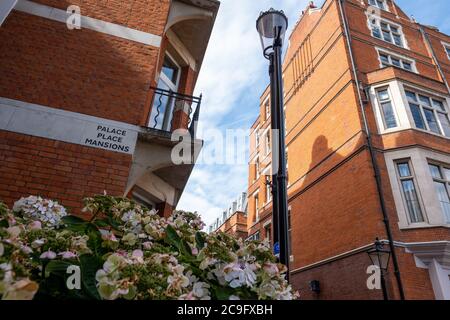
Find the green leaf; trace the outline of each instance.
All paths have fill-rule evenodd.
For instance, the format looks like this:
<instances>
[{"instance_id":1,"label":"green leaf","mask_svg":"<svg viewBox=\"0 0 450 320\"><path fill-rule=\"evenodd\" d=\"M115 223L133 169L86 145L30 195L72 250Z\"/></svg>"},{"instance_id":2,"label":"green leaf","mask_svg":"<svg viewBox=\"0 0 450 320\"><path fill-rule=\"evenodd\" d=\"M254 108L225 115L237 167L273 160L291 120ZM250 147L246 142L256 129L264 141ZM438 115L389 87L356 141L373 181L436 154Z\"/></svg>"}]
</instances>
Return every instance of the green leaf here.
<instances>
[{"instance_id":1,"label":"green leaf","mask_svg":"<svg viewBox=\"0 0 450 320\"><path fill-rule=\"evenodd\" d=\"M102 268L103 260L97 257L89 255L80 256L82 279L82 287L90 297L97 300L102 300L98 292L96 284L96 279L95 277L98 270Z\"/></svg>"},{"instance_id":2,"label":"green leaf","mask_svg":"<svg viewBox=\"0 0 450 320\"><path fill-rule=\"evenodd\" d=\"M8 228L9 226L9 224L7 220L0 220L0 227L4 228Z\"/></svg>"},{"instance_id":3,"label":"green leaf","mask_svg":"<svg viewBox=\"0 0 450 320\"><path fill-rule=\"evenodd\" d=\"M167 242L177 248L180 253L187 256L192 256L192 253L191 248L188 243L179 236L176 231L173 227L169 225L166 229L166 242Z\"/></svg>"},{"instance_id":4,"label":"green leaf","mask_svg":"<svg viewBox=\"0 0 450 320\"><path fill-rule=\"evenodd\" d=\"M45 278L47 278L52 274L56 274L56 275L65 277L67 270L69 266L74 265L74 262L65 261L59 260L53 260L46 264L45 269Z\"/></svg>"},{"instance_id":5,"label":"green leaf","mask_svg":"<svg viewBox=\"0 0 450 320\"><path fill-rule=\"evenodd\" d=\"M205 239L204 235L200 232L197 232L195 236L196 241L196 245L199 250L203 249L205 245Z\"/></svg>"},{"instance_id":6,"label":"green leaf","mask_svg":"<svg viewBox=\"0 0 450 320\"><path fill-rule=\"evenodd\" d=\"M166 229L166 241L174 246L178 248L181 246L181 239L179 235L178 235L176 231L173 227L169 225Z\"/></svg>"},{"instance_id":7,"label":"green leaf","mask_svg":"<svg viewBox=\"0 0 450 320\"><path fill-rule=\"evenodd\" d=\"M77 232L84 231L86 227L88 224L89 223L79 217L73 216L66 216L62 218L62 220L69 230Z\"/></svg>"},{"instance_id":8,"label":"green leaf","mask_svg":"<svg viewBox=\"0 0 450 320\"><path fill-rule=\"evenodd\" d=\"M213 290L214 294L218 300L229 300L229 297L235 292L230 288L229 288L222 286L213 285L212 288L212 292Z\"/></svg>"},{"instance_id":9,"label":"green leaf","mask_svg":"<svg viewBox=\"0 0 450 320\"><path fill-rule=\"evenodd\" d=\"M110 227L110 225L109 221L105 219L100 219L102 220L96 220L93 222L97 227L101 228L105 228Z\"/></svg>"}]
</instances>

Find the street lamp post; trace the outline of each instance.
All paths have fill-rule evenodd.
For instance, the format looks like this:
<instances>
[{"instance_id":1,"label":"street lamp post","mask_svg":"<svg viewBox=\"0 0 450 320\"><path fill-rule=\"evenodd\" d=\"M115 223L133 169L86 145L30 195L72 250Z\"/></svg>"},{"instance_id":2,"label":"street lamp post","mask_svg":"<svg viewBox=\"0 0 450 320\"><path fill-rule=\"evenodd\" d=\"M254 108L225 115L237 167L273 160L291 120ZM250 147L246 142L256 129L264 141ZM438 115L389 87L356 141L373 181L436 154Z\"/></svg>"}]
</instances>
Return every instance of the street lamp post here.
<instances>
[{"instance_id":1,"label":"street lamp post","mask_svg":"<svg viewBox=\"0 0 450 320\"><path fill-rule=\"evenodd\" d=\"M287 180L286 168L284 106L282 71L282 50L284 38L288 25L288 20L283 11L279 11L271 9L261 14L256 23L258 32L260 36L264 55L270 62L269 70L271 86L271 126L273 138L272 139L272 168L273 200L273 209L274 243L279 243L280 251L280 262L285 265L288 269L286 277L289 282L289 252L288 219Z\"/></svg>"},{"instance_id":2,"label":"street lamp post","mask_svg":"<svg viewBox=\"0 0 450 320\"><path fill-rule=\"evenodd\" d=\"M387 249L384 249L383 243L377 238L372 249L367 252L371 260L373 265L377 266L380 270L381 285L382 289L383 295L384 300L389 300L386 285L385 278L385 274L388 270L391 252Z\"/></svg>"}]
</instances>

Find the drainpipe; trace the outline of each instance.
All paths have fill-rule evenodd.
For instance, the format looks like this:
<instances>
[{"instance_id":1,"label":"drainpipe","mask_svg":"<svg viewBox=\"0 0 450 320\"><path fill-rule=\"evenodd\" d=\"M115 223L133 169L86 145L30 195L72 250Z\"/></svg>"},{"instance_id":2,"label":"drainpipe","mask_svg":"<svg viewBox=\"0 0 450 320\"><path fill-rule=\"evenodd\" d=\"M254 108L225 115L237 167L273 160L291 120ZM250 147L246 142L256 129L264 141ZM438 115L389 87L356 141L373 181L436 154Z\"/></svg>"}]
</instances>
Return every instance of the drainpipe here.
<instances>
[{"instance_id":1,"label":"drainpipe","mask_svg":"<svg viewBox=\"0 0 450 320\"><path fill-rule=\"evenodd\" d=\"M446 79L445 75L441 66L438 60L427 33L425 31L422 25L418 23L417 24L424 39L427 47L432 56L432 58L434 62L445 85L449 94L450 94L450 87L448 82Z\"/></svg>"},{"instance_id":2,"label":"drainpipe","mask_svg":"<svg viewBox=\"0 0 450 320\"><path fill-rule=\"evenodd\" d=\"M354 77L358 93L359 102L362 113L364 125L364 129L367 139L367 143L375 176L377 189L382 213L391 252L394 269L394 271L401 300L405 300L405 296L398 263L392 232L383 194L380 171L379 167L376 160L376 155L372 144L371 133L369 128L364 105L361 94L361 87L358 78L357 70L351 45L351 37L349 29L348 22L343 6L344 0L337 0L339 4L340 13L344 26L344 31L348 49Z\"/></svg>"}]
</instances>

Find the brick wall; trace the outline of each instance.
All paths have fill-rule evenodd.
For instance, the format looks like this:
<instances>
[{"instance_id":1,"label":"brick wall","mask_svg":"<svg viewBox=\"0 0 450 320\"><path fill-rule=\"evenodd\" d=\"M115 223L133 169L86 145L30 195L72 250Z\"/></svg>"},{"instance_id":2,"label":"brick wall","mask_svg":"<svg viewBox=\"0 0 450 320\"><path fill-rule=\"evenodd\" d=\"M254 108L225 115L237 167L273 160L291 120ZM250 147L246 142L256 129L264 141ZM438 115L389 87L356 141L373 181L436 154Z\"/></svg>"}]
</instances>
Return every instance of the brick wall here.
<instances>
[{"instance_id":1,"label":"brick wall","mask_svg":"<svg viewBox=\"0 0 450 320\"><path fill-rule=\"evenodd\" d=\"M147 97L150 85L154 85L154 77L159 49L154 47L123 39L87 29L69 31L65 24L20 12L14 11L0 29L0 75L0 96L23 101L139 125L144 125L150 106Z\"/></svg>"},{"instance_id":2,"label":"brick wall","mask_svg":"<svg viewBox=\"0 0 450 320\"><path fill-rule=\"evenodd\" d=\"M163 33L170 5L171 0L137 0L133 1L113 0L34 0L33 2L64 10L65 11L71 5L76 5L80 7L82 15L101 20L125 26L134 29L159 35Z\"/></svg>"},{"instance_id":3,"label":"brick wall","mask_svg":"<svg viewBox=\"0 0 450 320\"><path fill-rule=\"evenodd\" d=\"M124 193L131 163L131 155L121 154L103 150L57 141L8 132L0 130L0 200L4 201L10 206L21 197L31 195L39 195L57 200L75 214L81 214L82 199L97 194L102 194L105 190L109 195L120 196Z\"/></svg>"}]
</instances>

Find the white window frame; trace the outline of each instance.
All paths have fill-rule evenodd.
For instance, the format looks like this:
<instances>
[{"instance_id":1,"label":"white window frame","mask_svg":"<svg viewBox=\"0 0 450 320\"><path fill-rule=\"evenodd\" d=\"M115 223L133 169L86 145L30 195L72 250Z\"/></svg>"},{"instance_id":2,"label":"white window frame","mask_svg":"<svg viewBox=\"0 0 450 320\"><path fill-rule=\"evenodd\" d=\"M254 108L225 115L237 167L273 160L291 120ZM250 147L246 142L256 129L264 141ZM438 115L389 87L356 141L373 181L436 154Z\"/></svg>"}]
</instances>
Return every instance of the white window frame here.
<instances>
[{"instance_id":1,"label":"white window frame","mask_svg":"<svg viewBox=\"0 0 450 320\"><path fill-rule=\"evenodd\" d=\"M254 200L255 210L254 224L258 223L260 220L259 212L260 210L259 206L260 204L259 194L259 190L255 192L252 197L253 197Z\"/></svg>"},{"instance_id":2,"label":"white window frame","mask_svg":"<svg viewBox=\"0 0 450 320\"><path fill-rule=\"evenodd\" d=\"M270 118L271 114L270 97L270 95L267 96L263 103L265 117L265 121L266 121Z\"/></svg>"},{"instance_id":3,"label":"white window frame","mask_svg":"<svg viewBox=\"0 0 450 320\"><path fill-rule=\"evenodd\" d=\"M406 85L408 86L403 86L403 89L406 103L406 107L411 116L411 127L417 130L445 138L450 139L450 134L448 137L445 133L439 114L443 114L446 115L450 122L450 116L448 100L447 98L422 90L412 86ZM415 121L410 108L410 103L413 103L419 106L422 118L425 125L425 129L419 128L416 126ZM424 109L432 110L435 118L437 122L440 133L437 133L431 130L428 122L425 115ZM432 106L433 107L429 107L419 100L419 94L430 99ZM411 102L408 98L406 94L407 91L412 92L416 94L417 102ZM434 107L432 99L433 100L442 102L445 110L443 111L437 109L439 108Z\"/></svg>"},{"instance_id":4,"label":"white window frame","mask_svg":"<svg viewBox=\"0 0 450 320\"><path fill-rule=\"evenodd\" d=\"M367 13L368 20L367 25L370 31L372 37L400 48L409 49L407 41L403 31L403 27L400 25L391 21L369 13ZM383 35L383 31L380 23L386 23L389 27L390 36L392 41L385 40ZM391 26L392 26L398 29L398 34L400 37L402 45L396 44L393 36L394 32L391 30ZM373 28L374 24L371 22L374 20L376 21L375 25L380 32L381 38L379 38L374 35Z\"/></svg>"},{"instance_id":5,"label":"white window frame","mask_svg":"<svg viewBox=\"0 0 450 320\"><path fill-rule=\"evenodd\" d=\"M417 147L385 152L384 156L394 199L395 205L399 220L399 229L415 229L435 227L439 227L450 228L450 224L446 223L435 187L433 179L429 167L429 163L441 163L450 164L450 155L446 155ZM403 199L401 186L398 181L397 167L397 163L409 158L411 170L414 172L416 191L422 207L422 212L425 222L409 224L408 212Z\"/></svg>"},{"instance_id":6,"label":"white window frame","mask_svg":"<svg viewBox=\"0 0 450 320\"><path fill-rule=\"evenodd\" d=\"M440 173L441 177L439 178L432 176L433 182L434 183L440 183L445 185L446 191L449 198L450 198L450 177L446 177L445 170L450 170L450 164L447 164L430 160L429 162L429 166L435 166L439 168ZM442 209L442 213L444 216L445 221L449 224L450 224L450 216L446 216L443 207Z\"/></svg>"},{"instance_id":7,"label":"white window frame","mask_svg":"<svg viewBox=\"0 0 450 320\"><path fill-rule=\"evenodd\" d=\"M444 48L444 50L446 54L448 59L450 60L450 43L442 42L441 42Z\"/></svg>"},{"instance_id":8,"label":"white window frame","mask_svg":"<svg viewBox=\"0 0 450 320\"><path fill-rule=\"evenodd\" d=\"M375 7L384 11L390 12L389 7L386 0L368 0L368 5L372 7ZM378 1L382 2L383 3L383 7L380 7ZM370 3L373 1L375 3Z\"/></svg>"},{"instance_id":9,"label":"white window frame","mask_svg":"<svg viewBox=\"0 0 450 320\"><path fill-rule=\"evenodd\" d=\"M418 188L417 178L416 177L414 167L410 158L406 158L404 159L399 159L394 161L396 170L398 185L399 183L399 188L401 192L403 201L403 205L405 209L407 220L409 225L419 225L427 222L427 218L425 214L425 210L421 196L420 190ZM423 221L412 221L411 214L408 209L407 201L405 193L403 187L403 181L412 181L418 202L419 207L420 211L421 217ZM401 177L399 170L399 164L407 164L409 168L410 174L409 176Z\"/></svg>"},{"instance_id":10,"label":"white window frame","mask_svg":"<svg viewBox=\"0 0 450 320\"><path fill-rule=\"evenodd\" d=\"M265 148L265 156L268 156L271 152L272 147L271 142L272 144L271 130L267 130L264 136Z\"/></svg>"},{"instance_id":11,"label":"white window frame","mask_svg":"<svg viewBox=\"0 0 450 320\"><path fill-rule=\"evenodd\" d=\"M395 130L397 130L399 126L399 117L398 117L396 108L393 99L393 95L392 97L390 86L383 86L379 87L375 90L377 98L378 104L378 108L380 113L384 131ZM393 110L396 126L391 128L387 128L387 124L383 110L383 103L387 102L388 101L392 104L391 105ZM389 99L384 101L381 101L380 96L378 92L386 90L389 96Z\"/></svg>"},{"instance_id":12,"label":"white window frame","mask_svg":"<svg viewBox=\"0 0 450 320\"><path fill-rule=\"evenodd\" d=\"M374 110L378 131L381 134L386 134L406 130L415 130L440 137L444 139L450 139L450 137L422 129L416 128L414 118L409 105L405 90L413 91L436 99L444 103L445 110L450 116L450 97L441 93L437 93L413 84L407 83L407 84L397 79L374 85L368 90L370 100ZM385 130L383 116L379 104L379 100L377 94L378 89L388 86L393 103L397 118L398 127ZM442 128L441 123L439 128Z\"/></svg>"},{"instance_id":13,"label":"white window frame","mask_svg":"<svg viewBox=\"0 0 450 320\"><path fill-rule=\"evenodd\" d=\"M416 66L416 61L403 55L397 54L383 48L376 48L377 51L380 64L380 68L382 68L390 66L400 68L403 70L416 73L419 73ZM383 60L381 59L381 55L385 55L388 56L388 60L389 60L388 66L385 66ZM392 63L392 58L396 58L396 59L400 60L400 62L401 66L397 66ZM404 67L404 62L411 64L411 66L412 70L408 70L408 69Z\"/></svg>"}]
</instances>

